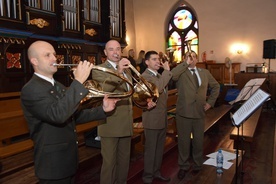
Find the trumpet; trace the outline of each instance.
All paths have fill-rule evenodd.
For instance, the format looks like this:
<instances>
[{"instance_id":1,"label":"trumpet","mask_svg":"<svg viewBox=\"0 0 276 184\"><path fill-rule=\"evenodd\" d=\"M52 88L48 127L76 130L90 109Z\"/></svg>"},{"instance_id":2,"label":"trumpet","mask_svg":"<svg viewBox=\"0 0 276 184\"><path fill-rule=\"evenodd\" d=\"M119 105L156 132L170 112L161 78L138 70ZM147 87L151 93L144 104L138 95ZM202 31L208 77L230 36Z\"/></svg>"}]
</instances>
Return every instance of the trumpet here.
<instances>
[{"instance_id":1,"label":"trumpet","mask_svg":"<svg viewBox=\"0 0 276 184\"><path fill-rule=\"evenodd\" d=\"M53 66L61 66L74 67L79 65L77 64L63 64L53 63Z\"/></svg>"},{"instance_id":2,"label":"trumpet","mask_svg":"<svg viewBox=\"0 0 276 184\"><path fill-rule=\"evenodd\" d=\"M191 44L192 40L188 40L187 43L188 57L192 58L190 57L192 57L191 54L192 53L191 48Z\"/></svg>"}]
</instances>

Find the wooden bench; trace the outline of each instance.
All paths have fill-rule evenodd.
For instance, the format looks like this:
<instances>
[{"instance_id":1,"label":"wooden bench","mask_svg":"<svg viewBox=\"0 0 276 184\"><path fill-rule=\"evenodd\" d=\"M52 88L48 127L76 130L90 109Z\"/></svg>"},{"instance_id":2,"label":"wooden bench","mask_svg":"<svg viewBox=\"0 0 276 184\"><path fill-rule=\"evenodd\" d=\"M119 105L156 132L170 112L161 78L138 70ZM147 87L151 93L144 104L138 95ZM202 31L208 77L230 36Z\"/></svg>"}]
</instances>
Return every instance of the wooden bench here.
<instances>
[{"instance_id":1,"label":"wooden bench","mask_svg":"<svg viewBox=\"0 0 276 184\"><path fill-rule=\"evenodd\" d=\"M34 175L33 166L33 143L29 136L29 132L26 120L24 118L20 103L20 93L10 93L5 95L1 94L0 99L0 108L1 112L0 121L0 133L1 143L0 147L1 153L0 160L1 168L0 179L0 183L7 181L17 181L12 179L13 178L23 177L28 176L28 180L27 178L26 181L31 181L28 183L32 183L37 180ZM90 122L85 124L77 125L76 129L78 133L79 149L79 155L80 167L87 165L87 161L91 162L90 161L96 158L98 159L101 158L100 149L88 147L84 146L85 142L84 133L95 128L99 123L95 121L96 122ZM137 143L140 142L143 136L143 131L134 134L132 138L132 150L134 150ZM142 117L142 109L141 109L133 105L133 119L138 119Z\"/></svg>"},{"instance_id":2,"label":"wooden bench","mask_svg":"<svg viewBox=\"0 0 276 184\"><path fill-rule=\"evenodd\" d=\"M241 149L245 150L245 155L250 157L250 147L254 137L255 131L257 127L258 122L262 111L262 106L261 106L244 122L243 123L239 129L239 139L238 136L238 128L234 128L230 135L230 139L233 139L234 141L234 147L236 150L238 143L239 145L239 149ZM243 147L243 148L241 147L242 145ZM242 139L242 143L241 141Z\"/></svg>"},{"instance_id":3,"label":"wooden bench","mask_svg":"<svg viewBox=\"0 0 276 184\"><path fill-rule=\"evenodd\" d=\"M28 135L29 133L28 127L21 109L20 100L20 93L7 93L1 94L0 103L0 128L1 126L0 133L0 159L3 158L20 153L33 148L33 142L30 140Z\"/></svg>"},{"instance_id":4,"label":"wooden bench","mask_svg":"<svg viewBox=\"0 0 276 184\"><path fill-rule=\"evenodd\" d=\"M172 89L168 91L167 109L167 113L168 123L167 133L174 134L176 134L177 131L176 126L175 114L176 112L176 104L178 96L177 89Z\"/></svg>"},{"instance_id":5,"label":"wooden bench","mask_svg":"<svg viewBox=\"0 0 276 184\"><path fill-rule=\"evenodd\" d=\"M1 171L0 176L0 184L4 178L11 178L13 175L22 174L24 175L24 170L27 170L31 167L33 167L33 142L29 136L29 131L27 123L24 117L20 102L20 92L15 92L11 93L1 93L0 96L0 161L0 167ZM95 151L95 149L90 148L85 150L84 141L84 133L92 129L98 125L97 121L87 123L78 125L77 124L76 128L78 135L79 149L80 163L92 158L95 156L95 153L100 154L99 150ZM35 172L32 170L33 176Z\"/></svg>"},{"instance_id":6,"label":"wooden bench","mask_svg":"<svg viewBox=\"0 0 276 184\"><path fill-rule=\"evenodd\" d=\"M233 108L231 107L233 106L224 104L219 106L218 107L212 108L207 111L206 112L205 121L204 132L206 132L212 127L228 113ZM176 134L176 138L178 137ZM230 119L230 116L229 117Z\"/></svg>"},{"instance_id":7,"label":"wooden bench","mask_svg":"<svg viewBox=\"0 0 276 184\"><path fill-rule=\"evenodd\" d=\"M208 131L211 127L215 124L232 109L232 106L230 105L223 104L217 107L213 108L212 108L207 111L206 110L205 123L204 132ZM175 118L176 108L177 94L177 90L175 89L169 91L169 95L167 104L168 110L168 120L170 120L173 118ZM173 122L174 122L173 128L176 133L175 119Z\"/></svg>"},{"instance_id":8,"label":"wooden bench","mask_svg":"<svg viewBox=\"0 0 276 184\"><path fill-rule=\"evenodd\" d=\"M212 108L206 111L205 122L204 132L206 132L221 119L233 108L231 107L233 106L224 104L217 107L213 108ZM230 116L229 117L230 119Z\"/></svg>"},{"instance_id":9,"label":"wooden bench","mask_svg":"<svg viewBox=\"0 0 276 184\"><path fill-rule=\"evenodd\" d=\"M3 94L3 92L0 96L0 162L0 166L1 170L0 177L0 183L2 183L4 179L15 177L19 174L23 177L26 174L31 177L35 177L29 175L34 175L33 169L31 170L32 174L30 173L25 173L25 171L29 171L29 168L33 168L33 141L30 139L29 134L28 126L23 114L20 103L20 93L9 93ZM94 121L88 123L77 125L76 128L78 134L79 150L79 156L80 166L84 165L88 161L91 163L90 161L96 158L101 158L100 149L85 146L85 138L84 134L89 131L98 126L98 121ZM141 141L141 134L135 134L132 138L132 146ZM141 117L142 110L138 108L135 108L134 113L134 117Z\"/></svg>"},{"instance_id":10,"label":"wooden bench","mask_svg":"<svg viewBox=\"0 0 276 184\"><path fill-rule=\"evenodd\" d=\"M172 126L172 128L168 128L168 132L166 133L174 133L176 132L175 119L175 109L177 98L177 89L173 89L168 91L167 109L168 113L168 127ZM142 134L143 135L142 117L142 109L137 108L139 107L134 106L133 110L134 128L134 133Z\"/></svg>"}]
</instances>

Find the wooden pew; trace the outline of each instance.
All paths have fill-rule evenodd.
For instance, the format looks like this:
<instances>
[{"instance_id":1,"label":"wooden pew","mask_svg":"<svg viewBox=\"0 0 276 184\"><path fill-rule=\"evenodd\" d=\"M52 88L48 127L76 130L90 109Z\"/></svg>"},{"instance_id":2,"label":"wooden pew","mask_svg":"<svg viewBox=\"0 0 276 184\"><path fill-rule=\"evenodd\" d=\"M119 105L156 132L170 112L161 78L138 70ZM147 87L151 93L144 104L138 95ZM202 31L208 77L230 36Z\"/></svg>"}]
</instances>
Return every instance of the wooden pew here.
<instances>
[{"instance_id":1,"label":"wooden pew","mask_svg":"<svg viewBox=\"0 0 276 184\"><path fill-rule=\"evenodd\" d=\"M177 89L171 89L173 90L169 90L168 93L167 108L167 110L173 112L174 109L175 111L175 108L177 100L177 94L178 96L177 91Z\"/></svg>"},{"instance_id":2,"label":"wooden pew","mask_svg":"<svg viewBox=\"0 0 276 184\"><path fill-rule=\"evenodd\" d=\"M0 96L0 141L0 166L1 170L0 177L0 183L2 183L4 179L15 177L18 175L24 176L28 174L30 178L35 178L33 169L30 170L34 174L26 173L24 172L29 170L29 168L33 168L33 143L29 136L29 132L28 127L21 108L20 101L20 93L9 93L3 94L3 92ZM85 146L85 140L84 133L90 131L98 125L97 121L87 123L78 125L77 125L76 129L78 134L79 150L79 155L80 167L86 163L90 160L97 159L101 158L100 149ZM132 138L132 148L137 143L141 141L141 134L134 134ZM137 118L141 117L143 111L139 108L135 107L134 108L133 118Z\"/></svg>"},{"instance_id":3,"label":"wooden pew","mask_svg":"<svg viewBox=\"0 0 276 184\"><path fill-rule=\"evenodd\" d=\"M28 135L29 133L28 127L23 114L20 103L20 92L13 93L2 93L0 97L0 153L0 159L23 152L29 150L33 148L33 142L30 140ZM16 140L13 138L17 138Z\"/></svg>"},{"instance_id":4,"label":"wooden pew","mask_svg":"<svg viewBox=\"0 0 276 184\"><path fill-rule=\"evenodd\" d=\"M262 111L262 106L261 106L244 122L243 123L239 129L239 140L238 137L238 129L236 128L234 128L230 135L230 139L233 139L234 141L234 148L237 148L237 144L239 144L239 149L242 149L241 144L241 140L243 140L243 150L245 150L245 154L246 156L250 156L250 148L251 144L253 141L254 136L257 125Z\"/></svg>"},{"instance_id":5,"label":"wooden pew","mask_svg":"<svg viewBox=\"0 0 276 184\"><path fill-rule=\"evenodd\" d=\"M170 113L168 113L168 131L167 133L176 133L175 116L175 108L177 97L177 89L173 89L168 91L168 95L167 108L168 112L170 111ZM135 143L142 141L142 143L143 145L145 140L144 135L144 130L142 124L142 114L143 110L135 106L133 108L133 117L134 123L133 128L134 126L133 133L134 131L134 136L140 135L141 137L140 141L137 140ZM132 153L134 153L135 146L133 143L132 148ZM172 126L172 128L169 127Z\"/></svg>"},{"instance_id":6,"label":"wooden pew","mask_svg":"<svg viewBox=\"0 0 276 184\"><path fill-rule=\"evenodd\" d=\"M22 110L18 110L7 112L3 112L2 110L4 109L1 109L0 118L0 128L1 126L0 133L0 159L8 157L29 150L33 148L33 143L32 141L29 137L29 131L27 123L24 117L23 112ZM83 133L97 126L99 124L96 122L90 122L85 124L77 125L76 129L79 135L80 135L79 140L83 142ZM14 99L10 100L4 100L0 101L0 106L4 104L6 104L7 110L11 110L15 108L10 108L9 104L15 104L13 103L8 103L7 101L17 102L15 103L19 104L19 99Z\"/></svg>"},{"instance_id":7,"label":"wooden pew","mask_svg":"<svg viewBox=\"0 0 276 184\"><path fill-rule=\"evenodd\" d=\"M233 106L224 104L217 107L213 108L212 108L206 111L205 122L204 132L206 132L214 125L224 116L233 108L231 107ZM229 117L230 119L230 116Z\"/></svg>"},{"instance_id":8,"label":"wooden pew","mask_svg":"<svg viewBox=\"0 0 276 184\"><path fill-rule=\"evenodd\" d=\"M4 177L10 177L14 174L24 174L23 170L28 170L29 167L33 167L33 142L29 136L29 132L27 123L24 117L20 102L20 92L15 92L11 93L1 93L0 96L0 161L0 166L1 170L0 177L0 182L1 184ZM95 150L91 148L84 150L84 133L92 129L98 125L98 122L95 121L84 124L77 125L76 129L78 134L79 150L80 162L90 159L94 156ZM101 152L96 151L98 155Z\"/></svg>"},{"instance_id":9,"label":"wooden pew","mask_svg":"<svg viewBox=\"0 0 276 184\"><path fill-rule=\"evenodd\" d=\"M168 93L167 108L168 128L167 133L174 134L176 134L177 130L176 129L176 122L175 118L176 104L178 95L177 90L178 89L172 89L168 91Z\"/></svg>"},{"instance_id":10,"label":"wooden pew","mask_svg":"<svg viewBox=\"0 0 276 184\"><path fill-rule=\"evenodd\" d=\"M207 111L206 112L205 123L204 132L208 131L213 125L214 125L224 116L232 109L232 106L230 105L223 104L217 107L213 108L212 108ZM169 123L170 125L170 120L175 118L176 105L177 97L177 91L175 88L174 90L170 90L169 93L167 105L168 109L168 117ZM174 123L173 128L176 133L175 119L173 122Z\"/></svg>"},{"instance_id":11,"label":"wooden pew","mask_svg":"<svg viewBox=\"0 0 276 184\"><path fill-rule=\"evenodd\" d=\"M170 130L174 131L172 132L167 132L170 133L174 133L176 132L175 123L175 109L177 98L177 89L173 89L168 91L167 109L168 113L168 126L173 126L172 130L170 127ZM143 133L143 129L141 120L142 116L142 109L137 108L139 107L134 106L133 114L134 124L134 132L142 134Z\"/></svg>"}]
</instances>

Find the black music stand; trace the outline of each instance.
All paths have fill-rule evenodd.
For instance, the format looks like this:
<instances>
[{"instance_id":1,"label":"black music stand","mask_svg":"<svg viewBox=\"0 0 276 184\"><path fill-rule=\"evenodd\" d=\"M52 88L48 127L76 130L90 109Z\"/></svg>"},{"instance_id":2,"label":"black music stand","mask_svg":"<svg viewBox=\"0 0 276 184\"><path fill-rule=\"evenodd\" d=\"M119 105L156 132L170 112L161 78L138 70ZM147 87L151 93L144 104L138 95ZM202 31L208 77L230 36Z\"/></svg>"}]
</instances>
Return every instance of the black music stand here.
<instances>
[{"instance_id":1,"label":"black music stand","mask_svg":"<svg viewBox=\"0 0 276 184\"><path fill-rule=\"evenodd\" d=\"M231 111L232 112L234 113L236 111L242 106L244 102L254 94L256 90L258 90L262 84L263 84L266 79L267 78L256 78L248 81L242 89L237 97L234 101L229 102L233 107ZM241 141L241 149L242 151L244 146L243 143L244 138L243 135L243 123L241 123L241 138L239 134L240 132L240 126L237 126L237 145L236 157L238 158L239 142ZM243 178L243 161L241 163L241 174ZM243 155L242 153L241 158L243 160ZM236 171L237 169L237 163L236 165ZM237 160L238 162L238 159Z\"/></svg>"},{"instance_id":2,"label":"black music stand","mask_svg":"<svg viewBox=\"0 0 276 184\"><path fill-rule=\"evenodd\" d=\"M258 89L244 102L234 114L230 114L233 125L237 128L237 137L236 154L236 165L235 176L236 184L238 183L238 161L239 141L240 140L239 133L239 127L258 109L270 96L271 95L267 93L260 89ZM243 160L240 161L243 162Z\"/></svg>"},{"instance_id":3,"label":"black music stand","mask_svg":"<svg viewBox=\"0 0 276 184\"><path fill-rule=\"evenodd\" d=\"M241 104L251 96L252 96L253 93L260 88L260 87L264 82L267 79L265 78L257 78L249 80L241 90L239 94L235 100L228 103L234 106Z\"/></svg>"}]
</instances>

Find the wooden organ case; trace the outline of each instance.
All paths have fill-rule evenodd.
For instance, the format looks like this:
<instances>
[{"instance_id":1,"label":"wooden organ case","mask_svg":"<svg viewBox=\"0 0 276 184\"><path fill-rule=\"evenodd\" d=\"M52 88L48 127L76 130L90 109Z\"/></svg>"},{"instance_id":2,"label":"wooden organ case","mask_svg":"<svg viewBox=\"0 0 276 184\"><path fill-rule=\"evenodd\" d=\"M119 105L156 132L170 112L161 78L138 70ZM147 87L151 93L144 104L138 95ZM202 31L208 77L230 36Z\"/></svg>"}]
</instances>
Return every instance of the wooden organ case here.
<instances>
[{"instance_id":1,"label":"wooden organ case","mask_svg":"<svg viewBox=\"0 0 276 184\"><path fill-rule=\"evenodd\" d=\"M0 93L13 92L19 92L23 86L31 77L33 73L32 68L27 58L27 50L30 44L37 40L44 40L49 42L56 48L58 62L65 63L76 63L80 60L86 59L96 64L100 63L105 43L110 39L114 39L120 42L123 48L126 46L125 36L126 32L125 23L124 0L114 0L110 1L96 0L11 0L13 1L0 0L0 89ZM71 70L68 68L60 68L54 77L68 87L71 81L68 74Z\"/></svg>"}]
</instances>

